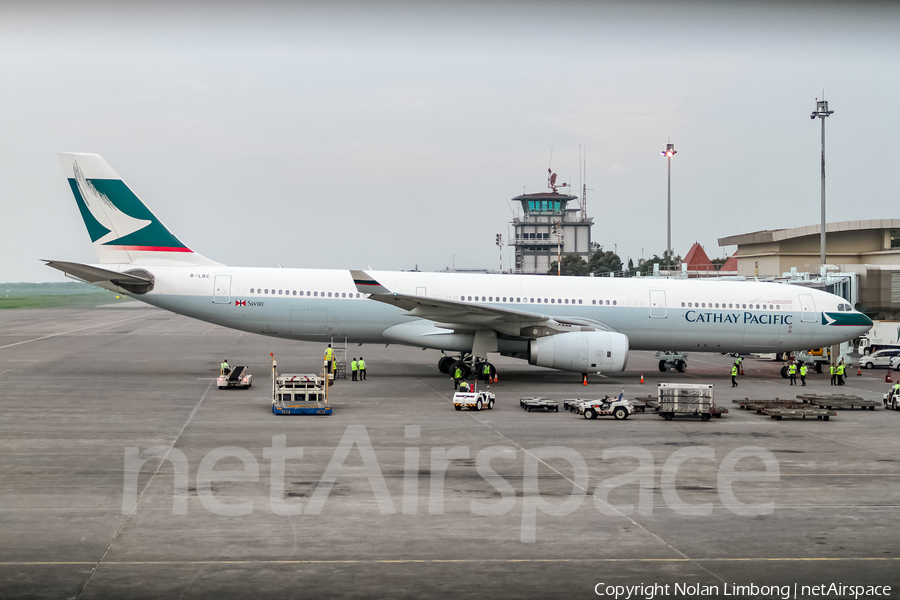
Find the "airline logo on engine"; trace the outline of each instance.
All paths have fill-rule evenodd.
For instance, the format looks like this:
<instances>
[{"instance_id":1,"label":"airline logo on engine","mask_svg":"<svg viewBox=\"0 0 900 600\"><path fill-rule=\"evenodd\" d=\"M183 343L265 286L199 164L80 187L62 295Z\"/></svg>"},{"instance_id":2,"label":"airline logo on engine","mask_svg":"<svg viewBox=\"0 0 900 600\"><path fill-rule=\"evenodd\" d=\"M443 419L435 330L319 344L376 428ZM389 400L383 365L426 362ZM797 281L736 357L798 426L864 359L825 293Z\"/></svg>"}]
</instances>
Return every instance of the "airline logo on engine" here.
<instances>
[{"instance_id":1,"label":"airline logo on engine","mask_svg":"<svg viewBox=\"0 0 900 600\"><path fill-rule=\"evenodd\" d=\"M789 314L755 314L750 312L736 313L708 312L703 312L695 310L688 310L685 314L686 321L692 323L698 322L703 323L718 323L772 325L793 325L793 315Z\"/></svg>"}]
</instances>

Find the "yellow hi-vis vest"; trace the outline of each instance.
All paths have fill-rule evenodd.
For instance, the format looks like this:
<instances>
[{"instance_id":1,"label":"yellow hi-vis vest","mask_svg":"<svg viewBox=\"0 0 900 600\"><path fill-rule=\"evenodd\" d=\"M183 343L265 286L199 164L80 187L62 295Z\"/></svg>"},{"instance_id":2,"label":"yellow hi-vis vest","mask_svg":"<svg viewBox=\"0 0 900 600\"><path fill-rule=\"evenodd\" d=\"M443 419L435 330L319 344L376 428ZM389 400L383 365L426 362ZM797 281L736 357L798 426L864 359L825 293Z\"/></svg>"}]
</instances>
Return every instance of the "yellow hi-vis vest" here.
<instances>
[{"instance_id":1,"label":"yellow hi-vis vest","mask_svg":"<svg viewBox=\"0 0 900 600\"><path fill-rule=\"evenodd\" d=\"M803 365L800 370L800 372L801 376L805 377L807 374L807 366L805 365Z\"/></svg>"},{"instance_id":2,"label":"yellow hi-vis vest","mask_svg":"<svg viewBox=\"0 0 900 600\"><path fill-rule=\"evenodd\" d=\"M795 364L791 364L789 367L789 374L796 374L796 366Z\"/></svg>"},{"instance_id":3,"label":"yellow hi-vis vest","mask_svg":"<svg viewBox=\"0 0 900 600\"><path fill-rule=\"evenodd\" d=\"M358 369L360 370L364 370L366 369L366 365L364 360L360 359L358 362Z\"/></svg>"},{"instance_id":4,"label":"yellow hi-vis vest","mask_svg":"<svg viewBox=\"0 0 900 600\"><path fill-rule=\"evenodd\" d=\"M325 355L324 355L326 360L332 360L333 356L333 349L329 347L325 351Z\"/></svg>"},{"instance_id":5,"label":"yellow hi-vis vest","mask_svg":"<svg viewBox=\"0 0 900 600\"><path fill-rule=\"evenodd\" d=\"M353 371L357 371L358 369L357 361L353 360L351 363L351 370Z\"/></svg>"},{"instance_id":6,"label":"yellow hi-vis vest","mask_svg":"<svg viewBox=\"0 0 900 600\"><path fill-rule=\"evenodd\" d=\"M732 371L731 373L733 377L737 375L738 373L738 367L735 365L732 366Z\"/></svg>"}]
</instances>

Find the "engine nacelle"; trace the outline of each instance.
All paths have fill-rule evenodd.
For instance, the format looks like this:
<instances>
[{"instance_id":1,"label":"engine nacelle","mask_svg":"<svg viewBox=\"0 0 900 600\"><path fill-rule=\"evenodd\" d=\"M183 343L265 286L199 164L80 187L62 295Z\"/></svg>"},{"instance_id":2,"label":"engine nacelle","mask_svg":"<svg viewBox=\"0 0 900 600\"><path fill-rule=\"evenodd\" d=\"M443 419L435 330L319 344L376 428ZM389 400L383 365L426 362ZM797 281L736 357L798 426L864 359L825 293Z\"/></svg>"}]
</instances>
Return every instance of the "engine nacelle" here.
<instances>
[{"instance_id":1,"label":"engine nacelle","mask_svg":"<svg viewBox=\"0 0 900 600\"><path fill-rule=\"evenodd\" d=\"M564 333L531 340L529 344L529 364L557 369L582 373L603 372L620 372L625 369L629 348L628 336L618 333L593 331L595 332L576 332Z\"/></svg>"}]
</instances>

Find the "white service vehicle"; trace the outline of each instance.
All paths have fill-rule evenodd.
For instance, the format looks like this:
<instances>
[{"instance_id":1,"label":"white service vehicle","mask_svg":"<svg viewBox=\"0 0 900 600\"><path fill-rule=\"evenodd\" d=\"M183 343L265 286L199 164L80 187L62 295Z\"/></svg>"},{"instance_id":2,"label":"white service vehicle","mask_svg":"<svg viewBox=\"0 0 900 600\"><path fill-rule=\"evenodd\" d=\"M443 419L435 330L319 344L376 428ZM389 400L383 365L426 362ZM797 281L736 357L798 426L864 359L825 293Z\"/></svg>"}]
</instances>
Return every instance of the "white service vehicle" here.
<instances>
[{"instance_id":1,"label":"white service vehicle","mask_svg":"<svg viewBox=\"0 0 900 600\"><path fill-rule=\"evenodd\" d=\"M483 408L492 409L495 402L495 394L488 391L480 391L464 392L458 391L454 394L453 401L455 409L459 411L465 408L481 411Z\"/></svg>"},{"instance_id":2,"label":"white service vehicle","mask_svg":"<svg viewBox=\"0 0 900 600\"><path fill-rule=\"evenodd\" d=\"M893 359L900 356L900 349L890 349L888 350L879 350L860 359L860 367L870 369L877 367L893 367Z\"/></svg>"},{"instance_id":3,"label":"white service vehicle","mask_svg":"<svg viewBox=\"0 0 900 600\"><path fill-rule=\"evenodd\" d=\"M217 385L219 389L234 388L242 388L246 389L252 387L252 377L247 366L235 366L225 375L220 375L217 379Z\"/></svg>"},{"instance_id":4,"label":"white service vehicle","mask_svg":"<svg viewBox=\"0 0 900 600\"><path fill-rule=\"evenodd\" d=\"M883 405L885 409L900 410L900 393L897 393L897 388L893 388L883 395Z\"/></svg>"},{"instance_id":5,"label":"white service vehicle","mask_svg":"<svg viewBox=\"0 0 900 600\"><path fill-rule=\"evenodd\" d=\"M577 412L583 415L585 419L596 419L600 416L612 416L617 420L622 420L626 419L635 412L633 404L628 400L623 398L621 394L618 398L611 398L607 396L602 399L588 401L580 403L577 407Z\"/></svg>"},{"instance_id":6,"label":"white service vehicle","mask_svg":"<svg viewBox=\"0 0 900 600\"><path fill-rule=\"evenodd\" d=\"M886 347L895 346L900 346L900 321L873 321L872 329L860 336L859 341L858 352L864 355L868 355Z\"/></svg>"},{"instance_id":7,"label":"white service vehicle","mask_svg":"<svg viewBox=\"0 0 900 600\"><path fill-rule=\"evenodd\" d=\"M894 370L900 371L900 355L893 357L890 362L890 368Z\"/></svg>"}]
</instances>

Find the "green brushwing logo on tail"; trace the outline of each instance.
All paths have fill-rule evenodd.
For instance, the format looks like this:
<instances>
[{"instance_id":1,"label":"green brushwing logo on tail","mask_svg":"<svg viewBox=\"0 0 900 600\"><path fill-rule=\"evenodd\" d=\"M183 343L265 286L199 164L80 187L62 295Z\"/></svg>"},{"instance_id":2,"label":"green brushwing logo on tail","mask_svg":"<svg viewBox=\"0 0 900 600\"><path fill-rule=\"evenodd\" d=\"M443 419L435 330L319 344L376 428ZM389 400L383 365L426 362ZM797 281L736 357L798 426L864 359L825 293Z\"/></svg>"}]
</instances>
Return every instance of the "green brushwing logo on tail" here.
<instances>
[{"instance_id":1,"label":"green brushwing logo on tail","mask_svg":"<svg viewBox=\"0 0 900 600\"><path fill-rule=\"evenodd\" d=\"M75 177L68 180L92 242L107 246L119 246L134 250L168 251L173 252L192 252L165 227L127 186L121 179L87 179L76 163L74 169Z\"/></svg>"}]
</instances>

